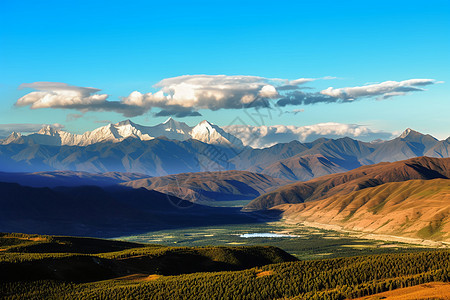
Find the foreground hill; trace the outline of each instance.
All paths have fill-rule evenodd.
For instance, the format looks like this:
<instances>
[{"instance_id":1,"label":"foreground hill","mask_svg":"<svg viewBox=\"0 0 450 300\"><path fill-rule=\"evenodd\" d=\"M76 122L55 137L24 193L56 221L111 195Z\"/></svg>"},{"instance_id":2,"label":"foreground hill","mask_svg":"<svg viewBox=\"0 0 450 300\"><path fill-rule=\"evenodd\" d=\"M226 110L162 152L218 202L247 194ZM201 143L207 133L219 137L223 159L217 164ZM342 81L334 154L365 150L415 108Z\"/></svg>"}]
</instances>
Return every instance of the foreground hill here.
<instances>
[{"instance_id":1,"label":"foreground hill","mask_svg":"<svg viewBox=\"0 0 450 300\"><path fill-rule=\"evenodd\" d=\"M435 281L449 282L450 254L448 250L399 254L377 255L309 261L298 261L281 250L273 247L217 247L183 248L152 246L143 246L114 252L91 254L61 253L13 253L8 249L0 253L0 295L4 299L39 299L43 298L82 299L125 299L129 298L152 299L273 299L341 299L355 298L404 287ZM36 237L15 236L15 238L27 239ZM10 236L0 239L3 244ZM219 270L236 270L224 272L216 272Z\"/></svg>"},{"instance_id":2,"label":"foreground hill","mask_svg":"<svg viewBox=\"0 0 450 300\"><path fill-rule=\"evenodd\" d=\"M0 183L0 231L73 235L83 235L108 237L166 228L244 222L256 222L252 217L238 213L235 208L214 208L197 205L179 198L154 191L143 189L134 189L126 187L103 187L89 186L46 188L37 188L24 186L14 183Z\"/></svg>"},{"instance_id":3,"label":"foreground hill","mask_svg":"<svg viewBox=\"0 0 450 300\"><path fill-rule=\"evenodd\" d=\"M0 282L13 282L29 280L62 280L68 282L88 282L120 277L132 274L147 274L174 275L201 272L238 270L275 263L294 261L298 259L278 248L269 246L231 247L169 247L157 245L141 244L85 238L61 237L15 234L0 234L0 244L2 248L0 255Z\"/></svg>"},{"instance_id":4,"label":"foreground hill","mask_svg":"<svg viewBox=\"0 0 450 300\"><path fill-rule=\"evenodd\" d=\"M285 204L273 208L283 211L283 217L292 224L305 221L324 224L337 225L347 230L354 230L375 233L445 241L450 241L450 179L433 179L431 180L414 180L386 183L375 187L371 187L345 194L337 194L326 199L299 204Z\"/></svg>"},{"instance_id":5,"label":"foreground hill","mask_svg":"<svg viewBox=\"0 0 450 300\"><path fill-rule=\"evenodd\" d=\"M282 204L291 203L291 204L324 199L336 195L344 195L354 191L361 190L369 187L373 187L390 182L398 182L416 179L422 179L426 180L439 178L450 179L450 158L439 158L419 157L392 163L381 163L373 165L364 166L348 172L324 176L305 182L300 182L288 185L254 199L243 209L250 210L260 210L267 209Z\"/></svg>"},{"instance_id":6,"label":"foreground hill","mask_svg":"<svg viewBox=\"0 0 450 300\"><path fill-rule=\"evenodd\" d=\"M145 188L151 190L156 190L166 194L170 194L189 201L201 203L206 203L211 201L230 200L243 200L252 199L286 184L290 183L289 181L271 177L271 176L253 173L245 171L220 171L216 172L209 172L187 173L134 180L122 184L122 185L135 188Z\"/></svg>"}]
</instances>

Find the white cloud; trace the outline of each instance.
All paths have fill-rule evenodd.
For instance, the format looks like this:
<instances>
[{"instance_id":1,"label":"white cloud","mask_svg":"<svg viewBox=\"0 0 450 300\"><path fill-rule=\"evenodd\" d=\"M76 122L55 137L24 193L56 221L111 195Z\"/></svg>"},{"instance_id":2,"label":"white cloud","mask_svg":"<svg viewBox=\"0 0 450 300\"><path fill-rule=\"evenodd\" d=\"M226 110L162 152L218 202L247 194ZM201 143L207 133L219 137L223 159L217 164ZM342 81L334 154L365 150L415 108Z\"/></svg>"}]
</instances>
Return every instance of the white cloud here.
<instances>
[{"instance_id":1,"label":"white cloud","mask_svg":"<svg viewBox=\"0 0 450 300\"><path fill-rule=\"evenodd\" d=\"M274 100L278 106L297 105L305 105L317 103L336 103L347 102L364 97L376 97L387 98L401 95L414 91L422 91L422 86L438 83L432 79L412 79L398 82L392 81L357 87L336 88L331 87L320 92L306 92L301 90L309 87L300 87L305 83L320 79L324 80L333 79L333 77L311 78L301 78L293 80L238 75L234 76L220 75L185 75L162 80L153 87L159 89L153 93L143 93L135 91L117 101L110 101L107 94L99 94L100 89L89 87L81 87L55 82L39 82L23 84L18 88L31 88L36 90L25 95L16 101L16 106L28 106L32 109L49 108L75 109L82 112L91 111L114 111L129 117L141 115L155 108L161 109L153 115L183 117L201 115L197 110L204 109L212 110L227 109L238 109L250 107L272 107Z\"/></svg>"},{"instance_id":2,"label":"white cloud","mask_svg":"<svg viewBox=\"0 0 450 300\"><path fill-rule=\"evenodd\" d=\"M142 107L157 107L169 110L171 109L176 110L189 108L194 110L203 109L217 110L220 109L235 109L242 108L246 106L267 106L268 104L264 100L278 97L278 93L274 85L270 83L270 79L254 76L237 76L215 75L186 75L177 77L165 79L156 84L155 87L160 89L159 92L142 94L136 91L132 93L121 101L125 104L141 106Z\"/></svg>"},{"instance_id":3,"label":"white cloud","mask_svg":"<svg viewBox=\"0 0 450 300\"><path fill-rule=\"evenodd\" d=\"M348 101L363 97L372 97L379 96L379 98L384 99L395 96L405 95L406 93L416 91L423 91L422 86L431 85L437 82L433 79L408 79L410 80L398 81L387 81L380 83L354 87L336 88L330 87L320 92L321 94L336 98L342 99Z\"/></svg>"},{"instance_id":4,"label":"white cloud","mask_svg":"<svg viewBox=\"0 0 450 300\"><path fill-rule=\"evenodd\" d=\"M32 83L25 83L19 86L19 89L30 88L37 90L37 91L27 94L19 99L16 103L17 106L26 106L30 105L30 108L34 109L43 108L65 108L72 107L79 108L84 106L88 107L104 103L109 96L106 94L94 94L100 91L99 89L73 86L64 83L50 82L36 82Z\"/></svg>"},{"instance_id":5,"label":"white cloud","mask_svg":"<svg viewBox=\"0 0 450 300\"><path fill-rule=\"evenodd\" d=\"M303 142L310 142L322 137L329 138L334 138L349 137L364 141L370 141L378 139L389 139L395 136L391 133L371 129L366 126L355 124L330 123L322 123L298 127L296 126L277 125L271 126L258 126L233 125L222 127L228 132L242 140L244 144L256 148L262 148L271 146L278 143L285 143L295 140Z\"/></svg>"}]
</instances>

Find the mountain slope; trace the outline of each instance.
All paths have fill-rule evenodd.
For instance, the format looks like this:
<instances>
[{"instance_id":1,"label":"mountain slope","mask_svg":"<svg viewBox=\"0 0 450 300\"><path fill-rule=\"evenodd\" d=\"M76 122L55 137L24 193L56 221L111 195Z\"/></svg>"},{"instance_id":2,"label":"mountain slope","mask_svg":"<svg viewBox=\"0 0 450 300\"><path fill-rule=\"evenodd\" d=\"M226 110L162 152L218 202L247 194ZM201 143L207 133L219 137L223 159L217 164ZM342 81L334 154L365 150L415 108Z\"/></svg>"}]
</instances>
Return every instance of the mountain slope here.
<instances>
[{"instance_id":1,"label":"mountain slope","mask_svg":"<svg viewBox=\"0 0 450 300\"><path fill-rule=\"evenodd\" d=\"M383 162L390 162L402 160L425 155L432 148L436 145L439 141L430 135L425 135L408 128L398 137L392 140L381 143L378 146L372 154L367 156L366 158L374 163Z\"/></svg>"},{"instance_id":2,"label":"mountain slope","mask_svg":"<svg viewBox=\"0 0 450 300\"><path fill-rule=\"evenodd\" d=\"M445 140L440 141L427 151L425 155L427 156L434 157L438 157L442 158L446 157L450 157L450 137Z\"/></svg>"},{"instance_id":3,"label":"mountain slope","mask_svg":"<svg viewBox=\"0 0 450 300\"><path fill-rule=\"evenodd\" d=\"M46 187L69 186L80 186L84 185L107 186L138 179L148 178L148 175L136 173L123 173L119 172L95 173L68 171L51 171L47 172L23 173L0 172L0 182L16 183L27 186L34 187Z\"/></svg>"},{"instance_id":4,"label":"mountain slope","mask_svg":"<svg viewBox=\"0 0 450 300\"><path fill-rule=\"evenodd\" d=\"M0 232L15 232L36 233L109 237L131 234L172 227L218 224L226 224L243 222L248 223L254 222L254 218L238 213L235 209L206 207L188 202L174 196L167 195L156 191L143 189L133 189L125 187L113 187L103 188L92 186L45 188L28 187L13 183L6 183L0 182Z\"/></svg>"},{"instance_id":5,"label":"mountain slope","mask_svg":"<svg viewBox=\"0 0 450 300\"><path fill-rule=\"evenodd\" d=\"M94 144L87 146L52 146L35 144L31 145L25 144L16 144L0 145L0 167L2 171L13 172L28 172L62 170L67 170L91 172L128 172L141 173L156 176L186 172L197 172L201 171L235 169L227 160L235 155L234 150L228 146L210 145L192 139L184 141L169 140L165 138L157 138L147 141L130 138L117 143L107 142Z\"/></svg>"},{"instance_id":6,"label":"mountain slope","mask_svg":"<svg viewBox=\"0 0 450 300\"><path fill-rule=\"evenodd\" d=\"M278 161L266 167L255 166L250 168L249 170L272 176L278 178L284 178L290 180L306 181L318 177L326 175L348 171L346 167L339 165L338 161L335 162L320 154L314 155L298 155Z\"/></svg>"},{"instance_id":7,"label":"mountain slope","mask_svg":"<svg viewBox=\"0 0 450 300\"><path fill-rule=\"evenodd\" d=\"M223 171L221 172L210 172L188 173L141 179L122 183L122 185L135 188L143 188L155 190L182 198L182 199L200 203L204 202L226 200L242 200L251 199L289 183L289 181L270 177L270 176L243 171Z\"/></svg>"},{"instance_id":8,"label":"mountain slope","mask_svg":"<svg viewBox=\"0 0 450 300\"><path fill-rule=\"evenodd\" d=\"M337 194L326 199L299 204L285 204L273 208L283 211L283 217L290 222L299 222L304 221L343 226L343 229L383 234L406 236L410 237L450 241L450 179L434 179L430 180L410 180L402 182L392 182L352 192L348 194Z\"/></svg>"},{"instance_id":9,"label":"mountain slope","mask_svg":"<svg viewBox=\"0 0 450 300\"><path fill-rule=\"evenodd\" d=\"M288 185L259 197L250 202L244 209L249 210L256 210L267 209L274 206L286 203L299 203L327 198L336 194L343 194L362 189L377 186L389 182L397 182L415 179L421 179L450 178L450 158L440 158L419 157L392 163L380 163L375 165L365 166L343 173L329 175L321 177L305 182L301 182Z\"/></svg>"}]
</instances>

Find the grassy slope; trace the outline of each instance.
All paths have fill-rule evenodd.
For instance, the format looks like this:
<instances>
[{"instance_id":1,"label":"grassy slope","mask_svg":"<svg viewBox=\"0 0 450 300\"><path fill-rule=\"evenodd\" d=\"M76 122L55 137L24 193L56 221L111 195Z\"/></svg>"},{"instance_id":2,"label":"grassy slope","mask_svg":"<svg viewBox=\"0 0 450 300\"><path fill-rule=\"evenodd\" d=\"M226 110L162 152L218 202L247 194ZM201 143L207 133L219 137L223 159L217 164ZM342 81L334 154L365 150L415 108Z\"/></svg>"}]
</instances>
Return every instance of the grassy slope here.
<instances>
[{"instance_id":1,"label":"grassy slope","mask_svg":"<svg viewBox=\"0 0 450 300\"><path fill-rule=\"evenodd\" d=\"M337 225L349 230L359 230L376 233L407 236L438 240L450 240L450 179L434 179L432 180L416 180L388 183L374 187L352 192L344 195L336 195L326 199L299 204L287 204L278 206L273 209L282 209L284 217L291 221L306 221Z\"/></svg>"},{"instance_id":2,"label":"grassy slope","mask_svg":"<svg viewBox=\"0 0 450 300\"><path fill-rule=\"evenodd\" d=\"M5 299L35 299L39 298L82 299L102 298L113 299L137 298L144 299L185 299L189 298L204 299L276 299L280 298L299 299L339 299L354 298L389 290L436 281L448 282L450 269L450 251L433 251L407 254L392 254L309 261L302 261L274 264L240 271L186 274L175 276L132 276L97 282L77 284L52 280L0 284L0 296L2 292Z\"/></svg>"},{"instance_id":3,"label":"grassy slope","mask_svg":"<svg viewBox=\"0 0 450 300\"><path fill-rule=\"evenodd\" d=\"M379 293L369 296L356 299L359 300L378 300L382 299L389 300L399 300L422 299L450 299L450 283L433 282L416 286L397 289L395 290Z\"/></svg>"}]
</instances>

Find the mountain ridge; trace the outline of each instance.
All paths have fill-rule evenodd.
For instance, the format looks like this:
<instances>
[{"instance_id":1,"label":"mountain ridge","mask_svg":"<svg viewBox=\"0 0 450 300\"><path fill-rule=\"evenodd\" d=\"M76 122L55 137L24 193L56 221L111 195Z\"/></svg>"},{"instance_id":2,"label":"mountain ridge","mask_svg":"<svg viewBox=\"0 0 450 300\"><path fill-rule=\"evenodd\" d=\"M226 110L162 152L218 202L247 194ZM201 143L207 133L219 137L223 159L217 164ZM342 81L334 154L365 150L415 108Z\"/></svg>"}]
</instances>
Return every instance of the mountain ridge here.
<instances>
[{"instance_id":1,"label":"mountain ridge","mask_svg":"<svg viewBox=\"0 0 450 300\"><path fill-rule=\"evenodd\" d=\"M440 141L431 136L408 129L400 136L391 140L373 143L362 142L348 137L334 139L320 138L312 142L304 143L295 140L288 143L281 143L264 149L255 149L243 146L242 141L229 134L220 127L205 120L193 127L169 118L166 122L153 126L142 126L127 120L114 124L107 125L81 135L75 135L47 126L36 133L25 135L14 133L0 143L0 171L30 172L62 170L97 172L127 172L142 173L152 176L163 176L173 174L191 172L239 170L255 172L287 180L308 180L324 175L347 171L363 166L387 161L392 162L421 156L440 157L450 157L450 138Z\"/></svg>"},{"instance_id":2,"label":"mountain ridge","mask_svg":"<svg viewBox=\"0 0 450 300\"><path fill-rule=\"evenodd\" d=\"M387 162L371 165L363 166L347 172L328 175L317 178L304 182L299 182L287 185L257 198L244 207L245 210L264 210L282 204L293 204L324 199L337 194L343 194L362 189L379 185L390 182L396 182L414 179L421 179L450 178L450 158L440 158L418 157L410 159L391 163Z\"/></svg>"},{"instance_id":3,"label":"mountain ridge","mask_svg":"<svg viewBox=\"0 0 450 300\"><path fill-rule=\"evenodd\" d=\"M26 135L19 134L15 132L11 133L7 138L0 140L0 144L6 145L12 143L31 143L54 146L86 146L103 142L120 142L128 138L134 138L143 141L151 140L160 137L164 137L175 140L182 141L190 139L195 139L210 144L226 145L232 147L244 147L242 141L230 134L226 132L218 126L204 120L195 126L191 127L183 122L176 121L170 117L163 123L152 126L146 126L135 123L128 119L114 124L109 124L81 134L74 134L56 128L50 125L45 125L37 132Z\"/></svg>"}]
</instances>

